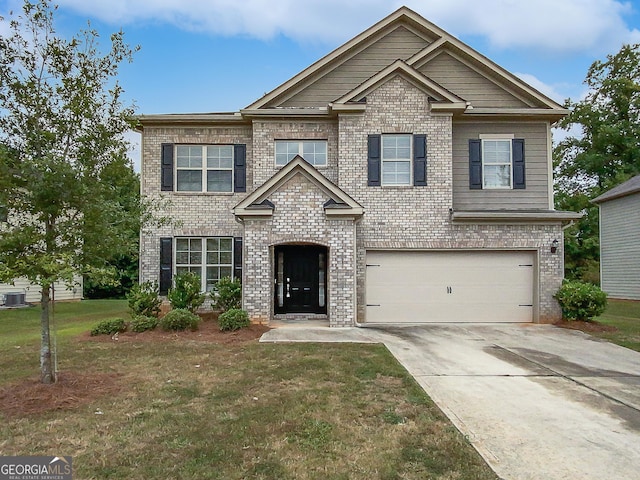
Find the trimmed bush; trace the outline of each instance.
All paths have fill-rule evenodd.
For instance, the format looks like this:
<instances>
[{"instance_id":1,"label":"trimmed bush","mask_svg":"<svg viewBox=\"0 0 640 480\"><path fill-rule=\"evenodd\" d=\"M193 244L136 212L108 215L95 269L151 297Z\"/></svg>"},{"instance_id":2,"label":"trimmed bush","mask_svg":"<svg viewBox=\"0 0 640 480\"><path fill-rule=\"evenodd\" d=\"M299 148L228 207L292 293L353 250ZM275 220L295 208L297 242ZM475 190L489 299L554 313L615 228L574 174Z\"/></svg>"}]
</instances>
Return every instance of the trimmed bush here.
<instances>
[{"instance_id":1,"label":"trimmed bush","mask_svg":"<svg viewBox=\"0 0 640 480\"><path fill-rule=\"evenodd\" d=\"M554 296L558 301L561 307L563 318L569 320L576 320L589 321L604 312L607 302L607 295L599 287L592 284L576 281L565 281L559 290Z\"/></svg>"},{"instance_id":2,"label":"trimmed bush","mask_svg":"<svg viewBox=\"0 0 640 480\"><path fill-rule=\"evenodd\" d=\"M105 319L101 321L91 330L90 334L91 336L104 335L112 335L123 332L127 330L127 324L123 318L112 318L108 319Z\"/></svg>"},{"instance_id":3,"label":"trimmed bush","mask_svg":"<svg viewBox=\"0 0 640 480\"><path fill-rule=\"evenodd\" d=\"M139 315L134 317L130 323L130 329L134 332L139 333L155 329L159 323L158 317Z\"/></svg>"},{"instance_id":4,"label":"trimmed bush","mask_svg":"<svg viewBox=\"0 0 640 480\"><path fill-rule=\"evenodd\" d=\"M175 276L174 281L174 287L169 289L167 297L170 302L173 309L185 309L193 313L204 303L206 295L201 292L201 280L199 276L191 272L186 272Z\"/></svg>"},{"instance_id":5,"label":"trimmed bush","mask_svg":"<svg viewBox=\"0 0 640 480\"><path fill-rule=\"evenodd\" d=\"M174 309L167 313L164 317L160 319L159 323L163 330L170 331L183 331L189 329L193 331L197 330L200 319L198 316L186 309Z\"/></svg>"},{"instance_id":6,"label":"trimmed bush","mask_svg":"<svg viewBox=\"0 0 640 480\"><path fill-rule=\"evenodd\" d=\"M211 293L211 297L213 301L212 306L213 308L222 310L224 312L231 309L241 309L242 291L242 287L239 279L232 280L230 277L224 277L215 284Z\"/></svg>"},{"instance_id":7,"label":"trimmed bush","mask_svg":"<svg viewBox=\"0 0 640 480\"><path fill-rule=\"evenodd\" d=\"M158 283L146 281L140 284L135 284L131 289L127 296L129 308L133 317L139 316L154 317L158 317L160 310L160 306L162 301L159 297Z\"/></svg>"},{"instance_id":8,"label":"trimmed bush","mask_svg":"<svg viewBox=\"0 0 640 480\"><path fill-rule=\"evenodd\" d=\"M220 315L218 319L219 325L221 331L234 331L246 327L250 326L250 321L247 312L243 310L239 309L230 309Z\"/></svg>"}]
</instances>

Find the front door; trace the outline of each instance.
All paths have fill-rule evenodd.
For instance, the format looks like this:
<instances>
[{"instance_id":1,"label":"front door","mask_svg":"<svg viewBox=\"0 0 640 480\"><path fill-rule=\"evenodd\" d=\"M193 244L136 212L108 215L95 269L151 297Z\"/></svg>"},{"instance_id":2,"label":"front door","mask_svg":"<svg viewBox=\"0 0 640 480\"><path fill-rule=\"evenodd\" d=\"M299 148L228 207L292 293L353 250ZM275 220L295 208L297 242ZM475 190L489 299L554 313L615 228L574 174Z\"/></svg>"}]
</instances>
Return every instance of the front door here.
<instances>
[{"instance_id":1,"label":"front door","mask_svg":"<svg viewBox=\"0 0 640 480\"><path fill-rule=\"evenodd\" d=\"M275 313L326 313L326 267L327 251L325 247L305 245L286 245L275 247Z\"/></svg>"}]
</instances>

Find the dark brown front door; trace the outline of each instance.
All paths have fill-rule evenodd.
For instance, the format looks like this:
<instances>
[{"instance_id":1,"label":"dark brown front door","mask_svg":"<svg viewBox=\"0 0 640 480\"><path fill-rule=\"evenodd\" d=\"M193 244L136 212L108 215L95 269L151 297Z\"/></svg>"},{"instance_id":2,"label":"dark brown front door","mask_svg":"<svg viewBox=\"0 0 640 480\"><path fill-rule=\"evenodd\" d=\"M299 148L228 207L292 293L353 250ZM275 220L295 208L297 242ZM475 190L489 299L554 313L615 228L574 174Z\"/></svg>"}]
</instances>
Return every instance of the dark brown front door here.
<instances>
[{"instance_id":1,"label":"dark brown front door","mask_svg":"<svg viewBox=\"0 0 640 480\"><path fill-rule=\"evenodd\" d=\"M287 245L275 247L275 313L326 313L326 265L327 251L326 247L312 246Z\"/></svg>"}]
</instances>

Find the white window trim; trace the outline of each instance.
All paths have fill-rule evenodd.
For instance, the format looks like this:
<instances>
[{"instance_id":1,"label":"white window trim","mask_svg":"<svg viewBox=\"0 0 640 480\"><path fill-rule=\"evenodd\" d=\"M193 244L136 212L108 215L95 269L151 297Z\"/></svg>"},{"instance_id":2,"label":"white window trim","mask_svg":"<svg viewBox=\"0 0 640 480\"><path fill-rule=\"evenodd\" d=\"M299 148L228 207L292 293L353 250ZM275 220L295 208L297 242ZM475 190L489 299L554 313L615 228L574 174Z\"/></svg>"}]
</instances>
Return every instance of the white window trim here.
<instances>
[{"instance_id":1,"label":"white window trim","mask_svg":"<svg viewBox=\"0 0 640 480\"><path fill-rule=\"evenodd\" d=\"M303 151L303 143L318 143L323 142L326 146L326 155L324 164L311 164L316 168L324 168L328 166L328 158L329 154L328 147L329 147L327 139L283 139L274 139L274 153L273 157L274 159L274 163L277 168L282 168L287 164L277 164L277 143L280 142L294 143L298 143L298 155L304 158Z\"/></svg>"},{"instance_id":2,"label":"white window trim","mask_svg":"<svg viewBox=\"0 0 640 480\"><path fill-rule=\"evenodd\" d=\"M233 144L215 144L178 144L174 145L174 162L175 166L173 174L174 178L175 192L183 194L196 194L201 193L227 195L234 193L234 177L235 153ZM179 167L177 159L179 147L202 147L202 152L201 181L201 190L197 191L189 190L178 190L178 170L191 171L198 170L198 168L183 167ZM230 168L209 168L207 165L207 148L216 146L225 147L231 147L232 155L232 162ZM207 171L231 171L231 189L228 191L207 191Z\"/></svg>"},{"instance_id":3,"label":"white window trim","mask_svg":"<svg viewBox=\"0 0 640 480\"><path fill-rule=\"evenodd\" d=\"M408 187L413 185L413 158L414 154L413 149L413 134L409 133L388 133L386 134L381 134L380 145L380 181L381 186L400 187ZM385 161L384 156L384 137L399 137L401 136L408 136L410 140L409 143L410 150L408 162L409 164L409 179L408 183L384 183L384 165ZM386 162L392 162L405 161L404 159L400 160L396 159L390 159Z\"/></svg>"},{"instance_id":4,"label":"white window trim","mask_svg":"<svg viewBox=\"0 0 640 480\"><path fill-rule=\"evenodd\" d=\"M230 277L233 281L235 277L234 266L234 242L233 237L229 236L192 237L188 236L176 236L173 240L172 276L178 275L177 274L178 267L186 267L199 266L201 270L201 293L207 293L206 289L207 285L206 271L207 267L230 267L231 274ZM206 256L207 252L206 243L207 239L227 239L231 240L231 264L210 264L206 262ZM178 241L183 239L192 240L200 240L201 244L201 251L202 259L200 265L192 264L177 264L177 245Z\"/></svg>"},{"instance_id":5,"label":"white window trim","mask_svg":"<svg viewBox=\"0 0 640 480\"><path fill-rule=\"evenodd\" d=\"M481 141L482 176L482 190L513 190L513 144L514 134L481 134L479 137ZM485 141L502 141L509 142L509 163L495 163L485 164ZM509 186L487 186L486 183L485 166L492 166L509 165Z\"/></svg>"}]
</instances>

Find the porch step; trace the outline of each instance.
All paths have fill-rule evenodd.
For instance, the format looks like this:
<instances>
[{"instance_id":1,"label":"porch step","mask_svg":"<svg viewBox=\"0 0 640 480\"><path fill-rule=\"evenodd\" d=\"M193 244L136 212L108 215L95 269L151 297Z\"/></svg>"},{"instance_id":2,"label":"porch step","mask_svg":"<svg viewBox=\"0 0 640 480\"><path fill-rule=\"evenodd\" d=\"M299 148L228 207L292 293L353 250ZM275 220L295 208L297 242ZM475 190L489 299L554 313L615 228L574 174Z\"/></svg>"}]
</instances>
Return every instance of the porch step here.
<instances>
[{"instance_id":1,"label":"porch step","mask_svg":"<svg viewBox=\"0 0 640 480\"><path fill-rule=\"evenodd\" d=\"M307 327L312 326L329 326L328 316L325 314L276 314L269 325L273 327L284 326L294 326L298 325Z\"/></svg>"}]
</instances>

